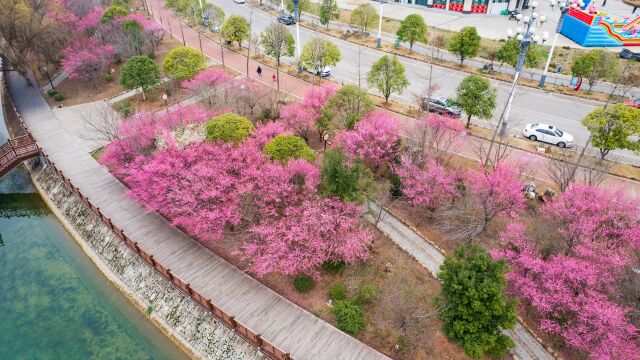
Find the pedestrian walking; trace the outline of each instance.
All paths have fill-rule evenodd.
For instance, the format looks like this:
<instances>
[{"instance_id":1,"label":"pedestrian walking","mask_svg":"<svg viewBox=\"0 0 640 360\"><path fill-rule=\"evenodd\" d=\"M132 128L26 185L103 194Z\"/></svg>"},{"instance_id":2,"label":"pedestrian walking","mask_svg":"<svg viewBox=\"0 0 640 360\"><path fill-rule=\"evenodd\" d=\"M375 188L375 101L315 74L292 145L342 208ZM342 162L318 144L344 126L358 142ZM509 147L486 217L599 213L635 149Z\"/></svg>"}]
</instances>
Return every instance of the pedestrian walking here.
<instances>
[{"instance_id":1,"label":"pedestrian walking","mask_svg":"<svg viewBox=\"0 0 640 360\"><path fill-rule=\"evenodd\" d=\"M272 79L274 83L276 82L277 78L276 74L275 73L272 75Z\"/></svg>"},{"instance_id":2,"label":"pedestrian walking","mask_svg":"<svg viewBox=\"0 0 640 360\"><path fill-rule=\"evenodd\" d=\"M258 66L257 69L257 73L259 77L262 75L262 70L260 66Z\"/></svg>"}]
</instances>

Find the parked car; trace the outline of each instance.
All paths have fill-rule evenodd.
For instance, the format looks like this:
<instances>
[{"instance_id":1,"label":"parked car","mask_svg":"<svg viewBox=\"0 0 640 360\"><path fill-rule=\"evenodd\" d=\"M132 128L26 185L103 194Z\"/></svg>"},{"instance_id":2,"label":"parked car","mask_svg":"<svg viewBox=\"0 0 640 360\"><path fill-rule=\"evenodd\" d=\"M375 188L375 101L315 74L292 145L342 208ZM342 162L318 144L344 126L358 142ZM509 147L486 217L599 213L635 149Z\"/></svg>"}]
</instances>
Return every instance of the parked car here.
<instances>
[{"instance_id":1,"label":"parked car","mask_svg":"<svg viewBox=\"0 0 640 360\"><path fill-rule=\"evenodd\" d=\"M314 75L318 75L321 77L329 77L331 74L331 68L328 66L326 66L322 69L315 70L317 69L310 67L303 67L304 70Z\"/></svg>"},{"instance_id":2,"label":"parked car","mask_svg":"<svg viewBox=\"0 0 640 360\"><path fill-rule=\"evenodd\" d=\"M629 99L623 103L626 105L632 107L639 108L640 110L640 98L636 98L638 99Z\"/></svg>"},{"instance_id":3,"label":"parked car","mask_svg":"<svg viewBox=\"0 0 640 360\"><path fill-rule=\"evenodd\" d=\"M295 24L295 20L294 17L288 14L283 14L285 15L280 15L277 19L278 22L283 24L286 25L290 25Z\"/></svg>"},{"instance_id":4,"label":"parked car","mask_svg":"<svg viewBox=\"0 0 640 360\"><path fill-rule=\"evenodd\" d=\"M433 112L437 113L441 115L447 115L453 117L459 118L461 115L461 109L453 104L453 101L444 97L439 97L435 97L427 98L423 100L422 105L422 110L429 110L429 112Z\"/></svg>"},{"instance_id":5,"label":"parked car","mask_svg":"<svg viewBox=\"0 0 640 360\"><path fill-rule=\"evenodd\" d=\"M640 61L640 53L636 53L631 51L627 49L624 49L620 51L619 56L620 58L629 59L634 59L638 61Z\"/></svg>"},{"instance_id":6,"label":"parked car","mask_svg":"<svg viewBox=\"0 0 640 360\"><path fill-rule=\"evenodd\" d=\"M569 147L573 147L573 136L553 126L545 124L527 124L523 131L523 135L530 140L535 141L540 141L556 145L561 148Z\"/></svg>"},{"instance_id":7,"label":"parked car","mask_svg":"<svg viewBox=\"0 0 640 360\"><path fill-rule=\"evenodd\" d=\"M240 4L244 4L246 0L233 0L235 3Z\"/></svg>"}]
</instances>

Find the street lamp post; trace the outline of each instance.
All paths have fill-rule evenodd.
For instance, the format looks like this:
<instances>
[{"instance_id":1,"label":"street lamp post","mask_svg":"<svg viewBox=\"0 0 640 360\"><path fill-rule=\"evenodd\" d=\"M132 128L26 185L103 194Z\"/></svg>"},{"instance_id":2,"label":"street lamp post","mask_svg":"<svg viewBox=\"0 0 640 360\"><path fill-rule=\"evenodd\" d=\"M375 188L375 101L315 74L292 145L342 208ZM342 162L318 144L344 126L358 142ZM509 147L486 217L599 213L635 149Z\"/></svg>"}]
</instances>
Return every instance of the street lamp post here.
<instances>
[{"instance_id":1,"label":"street lamp post","mask_svg":"<svg viewBox=\"0 0 640 360\"><path fill-rule=\"evenodd\" d=\"M164 102L166 112L168 113L168 102L167 104L168 95L165 93L163 93L161 97L161 98Z\"/></svg>"},{"instance_id":2,"label":"street lamp post","mask_svg":"<svg viewBox=\"0 0 640 360\"><path fill-rule=\"evenodd\" d=\"M47 66L43 66L42 69L46 74L48 80L52 89L55 90L55 88L49 75Z\"/></svg>"},{"instance_id":3,"label":"street lamp post","mask_svg":"<svg viewBox=\"0 0 640 360\"><path fill-rule=\"evenodd\" d=\"M378 35L377 39L376 48L381 48L381 33L383 14L383 5L385 0L380 0L379 22L378 31Z\"/></svg>"},{"instance_id":4,"label":"street lamp post","mask_svg":"<svg viewBox=\"0 0 640 360\"><path fill-rule=\"evenodd\" d=\"M570 8L564 0L559 3L557 1L559 0L550 0L550 4L552 11L557 3L561 12L560 16L555 32L554 38L549 52L544 71L540 79L539 87L544 87L546 78L550 64L551 59L557 42L558 37L562 28L564 18L566 14Z\"/></svg>"},{"instance_id":5,"label":"street lamp post","mask_svg":"<svg viewBox=\"0 0 640 360\"><path fill-rule=\"evenodd\" d=\"M157 0L158 8L158 13L160 22L162 25L162 18L160 6L160 0Z\"/></svg>"},{"instance_id":6,"label":"street lamp post","mask_svg":"<svg viewBox=\"0 0 640 360\"><path fill-rule=\"evenodd\" d=\"M520 50L516 64L515 73L508 99L500 118L494 130L487 154L484 164L488 165L495 139L499 131L501 136L505 133L507 126L513 100L517 86L518 79L523 68L527 50L531 43L535 43L542 44L547 38L549 34L545 34L541 37L535 34L536 29L533 25L537 22L541 25L546 21L545 17L538 14L535 9L538 5L537 1L533 1L530 6L531 10L531 15L524 16L519 13L516 17L519 26L521 22L524 24L516 29L515 34L520 46ZM507 30L508 38L514 36L514 32L510 29Z\"/></svg>"}]
</instances>

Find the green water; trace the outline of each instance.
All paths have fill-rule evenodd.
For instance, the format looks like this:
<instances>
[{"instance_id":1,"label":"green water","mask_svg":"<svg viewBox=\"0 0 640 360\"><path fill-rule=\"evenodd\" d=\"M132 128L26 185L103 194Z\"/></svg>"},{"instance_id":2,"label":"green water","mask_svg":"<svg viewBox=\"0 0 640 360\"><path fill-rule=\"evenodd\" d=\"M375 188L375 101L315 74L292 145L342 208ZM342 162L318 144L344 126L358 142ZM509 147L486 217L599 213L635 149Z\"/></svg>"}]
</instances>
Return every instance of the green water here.
<instances>
[{"instance_id":1,"label":"green water","mask_svg":"<svg viewBox=\"0 0 640 360\"><path fill-rule=\"evenodd\" d=\"M17 169L0 180L0 311L0 359L188 359L185 355L119 292L99 271L51 214L37 194L25 173Z\"/></svg>"}]
</instances>

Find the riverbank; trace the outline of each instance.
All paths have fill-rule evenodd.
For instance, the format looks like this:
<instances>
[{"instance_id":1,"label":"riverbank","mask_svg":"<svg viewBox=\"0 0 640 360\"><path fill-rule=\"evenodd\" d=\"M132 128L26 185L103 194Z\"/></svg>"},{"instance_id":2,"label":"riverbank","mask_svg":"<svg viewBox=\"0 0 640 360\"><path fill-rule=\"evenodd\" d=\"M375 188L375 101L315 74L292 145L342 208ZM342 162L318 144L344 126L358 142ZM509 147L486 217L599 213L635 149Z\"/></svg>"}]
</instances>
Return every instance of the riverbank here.
<instances>
[{"instance_id":1,"label":"riverbank","mask_svg":"<svg viewBox=\"0 0 640 360\"><path fill-rule=\"evenodd\" d=\"M33 183L49 208L84 252L111 283L119 290L167 336L193 359L267 359L264 355L192 301L150 267L110 231L62 181L46 164L44 168L32 174Z\"/></svg>"}]
</instances>

